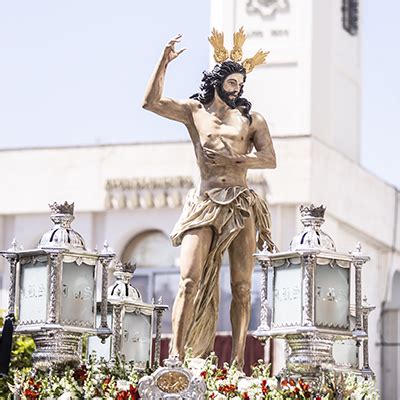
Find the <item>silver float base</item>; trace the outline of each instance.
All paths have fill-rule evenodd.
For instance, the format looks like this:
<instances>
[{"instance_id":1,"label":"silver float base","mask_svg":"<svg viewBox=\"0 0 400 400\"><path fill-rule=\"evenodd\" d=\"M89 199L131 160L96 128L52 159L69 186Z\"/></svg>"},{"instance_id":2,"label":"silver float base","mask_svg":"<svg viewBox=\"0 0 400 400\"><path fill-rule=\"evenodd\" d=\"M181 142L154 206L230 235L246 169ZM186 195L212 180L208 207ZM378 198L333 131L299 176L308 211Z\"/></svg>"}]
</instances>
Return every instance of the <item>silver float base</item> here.
<instances>
[{"instance_id":1,"label":"silver float base","mask_svg":"<svg viewBox=\"0 0 400 400\"><path fill-rule=\"evenodd\" d=\"M36 349L32 355L33 367L40 370L59 369L64 369L66 365L77 366L80 364L81 360L80 344L81 334L61 331L49 331L41 333L37 333L31 334L36 346Z\"/></svg>"},{"instance_id":2,"label":"silver float base","mask_svg":"<svg viewBox=\"0 0 400 400\"><path fill-rule=\"evenodd\" d=\"M321 371L329 368L334 365L334 360L332 354L333 344L334 342L331 336L326 335L306 334L301 334L297 335L291 335L285 337L290 349L290 353L287 358L286 363L286 373L293 376L301 376L310 380L318 379Z\"/></svg>"}]
</instances>

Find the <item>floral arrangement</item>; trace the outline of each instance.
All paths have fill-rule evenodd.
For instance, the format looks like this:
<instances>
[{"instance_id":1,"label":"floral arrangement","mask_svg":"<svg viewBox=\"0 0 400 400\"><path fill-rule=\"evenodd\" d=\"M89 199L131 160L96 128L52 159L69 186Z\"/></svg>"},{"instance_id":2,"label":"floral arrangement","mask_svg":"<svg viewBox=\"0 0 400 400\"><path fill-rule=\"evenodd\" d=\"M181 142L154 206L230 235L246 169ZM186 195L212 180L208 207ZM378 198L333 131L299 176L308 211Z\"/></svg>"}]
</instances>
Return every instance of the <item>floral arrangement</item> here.
<instances>
[{"instance_id":1,"label":"floral arrangement","mask_svg":"<svg viewBox=\"0 0 400 400\"><path fill-rule=\"evenodd\" d=\"M320 384L316 387L306 382L302 379L295 380L282 378L274 376L270 376L270 366L261 361L252 368L253 372L251 377L247 377L233 365L231 366L225 364L223 368L218 368L212 360L212 358L208 358L205 362L200 374L205 380L207 384L207 398L218 400L232 399L237 400L261 400L274 399L278 400L295 399L330 400L338 398L356 400L375 400L379 399L379 395L376 389L374 380L351 375L337 377L333 374L330 376L323 376Z\"/></svg>"},{"instance_id":2,"label":"floral arrangement","mask_svg":"<svg viewBox=\"0 0 400 400\"><path fill-rule=\"evenodd\" d=\"M188 360L185 365L192 369L193 374L201 376L207 384L207 399L223 400L228 399L241 400L296 399L329 400L338 398L356 400L378 400L379 396L374 386L374 381L350 375L336 379L325 375L317 388L301 379L286 379L270 376L270 367L260 360L254 367L252 377L247 377L234 366L225 365L221 368L215 365L215 356L211 356L205 360ZM99 399L134 400L139 399L138 384L141 377L152 372L151 370L141 371L136 370L132 365L118 362L111 366L103 360L97 360L93 355L87 363L75 369L66 369L62 375L53 373L48 375L42 372L25 369L15 371L13 383L9 384L12 393L22 400L45 399L71 400L76 399Z\"/></svg>"},{"instance_id":3,"label":"floral arrangement","mask_svg":"<svg viewBox=\"0 0 400 400\"><path fill-rule=\"evenodd\" d=\"M53 373L49 374L39 371L34 372L32 369L17 370L14 374L14 381L10 386L11 392L19 398L23 400L46 399L73 400L71 399L118 400L132 400L139 399L139 396L137 387L140 377L147 373L136 370L131 364L126 364L118 362L110 366L103 360L97 360L95 356L89 358L88 362L75 369L67 368L62 375Z\"/></svg>"}]
</instances>

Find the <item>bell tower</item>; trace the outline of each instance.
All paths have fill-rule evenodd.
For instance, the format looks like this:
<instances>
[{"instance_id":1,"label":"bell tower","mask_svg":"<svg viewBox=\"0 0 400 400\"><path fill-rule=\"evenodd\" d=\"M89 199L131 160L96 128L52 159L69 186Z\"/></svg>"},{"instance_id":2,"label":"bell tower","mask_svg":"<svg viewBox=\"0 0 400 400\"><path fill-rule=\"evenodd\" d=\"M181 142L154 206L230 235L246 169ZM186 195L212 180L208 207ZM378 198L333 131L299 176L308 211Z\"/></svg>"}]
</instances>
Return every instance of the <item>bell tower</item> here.
<instances>
[{"instance_id":1,"label":"bell tower","mask_svg":"<svg viewBox=\"0 0 400 400\"><path fill-rule=\"evenodd\" d=\"M247 79L244 96L253 103L253 109L258 111L267 119L273 137L304 136L311 136L355 162L359 163L360 151L360 78L361 73L360 56L360 38L358 32L358 0L322 0L318 1L304 0L219 0L211 2L211 25L225 33L225 41L230 47L233 32L243 25L247 34L247 40L244 46L244 57L252 56L259 48L270 51L266 65L257 67Z\"/></svg>"}]
</instances>

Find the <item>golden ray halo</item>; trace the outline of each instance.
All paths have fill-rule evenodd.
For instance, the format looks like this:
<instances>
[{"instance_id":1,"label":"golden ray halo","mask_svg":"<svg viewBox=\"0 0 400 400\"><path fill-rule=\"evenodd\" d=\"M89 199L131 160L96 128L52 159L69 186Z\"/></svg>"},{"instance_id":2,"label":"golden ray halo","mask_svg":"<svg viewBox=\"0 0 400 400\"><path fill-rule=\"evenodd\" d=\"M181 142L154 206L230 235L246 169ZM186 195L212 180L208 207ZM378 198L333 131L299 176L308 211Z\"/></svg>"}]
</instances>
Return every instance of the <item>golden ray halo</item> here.
<instances>
[{"instance_id":1,"label":"golden ray halo","mask_svg":"<svg viewBox=\"0 0 400 400\"><path fill-rule=\"evenodd\" d=\"M233 33L233 47L230 54L224 45L224 33L217 31L214 27L212 30L211 35L208 39L214 50L214 60L218 63L222 63L229 59L237 63L242 60L243 54L242 48L246 39L246 35L243 27L240 27L238 31ZM256 66L264 63L269 53L259 49L253 57L245 59L242 63L242 65L246 71L246 73L250 73Z\"/></svg>"}]
</instances>

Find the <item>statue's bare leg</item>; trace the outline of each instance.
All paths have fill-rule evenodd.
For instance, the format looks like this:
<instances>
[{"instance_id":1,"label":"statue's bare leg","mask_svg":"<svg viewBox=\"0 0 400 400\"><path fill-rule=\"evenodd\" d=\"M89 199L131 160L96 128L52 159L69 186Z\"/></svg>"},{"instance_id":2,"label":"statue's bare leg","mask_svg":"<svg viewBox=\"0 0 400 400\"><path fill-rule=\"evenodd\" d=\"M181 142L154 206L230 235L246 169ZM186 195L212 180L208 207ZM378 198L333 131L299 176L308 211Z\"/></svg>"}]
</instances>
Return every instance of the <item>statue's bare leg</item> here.
<instances>
[{"instance_id":1,"label":"statue's bare leg","mask_svg":"<svg viewBox=\"0 0 400 400\"><path fill-rule=\"evenodd\" d=\"M252 275L254 267L254 260L253 255L256 249L256 233L253 214L251 217L246 219L244 228L235 239L230 246L229 251L231 279L232 300L231 304L230 315L232 327L232 351L231 362L235 362L239 368L242 368L244 363L244 353L247 333L251 309L251 289Z\"/></svg>"},{"instance_id":2,"label":"statue's bare leg","mask_svg":"<svg viewBox=\"0 0 400 400\"><path fill-rule=\"evenodd\" d=\"M171 355L177 355L182 359L184 356L184 348L188 329L192 320L194 302L204 265L209 252L213 236L213 230L209 227L194 229L187 232L183 238L181 246L180 263L180 282L178 292L175 299L172 312L172 319L173 341L171 349Z\"/></svg>"}]
</instances>

